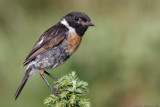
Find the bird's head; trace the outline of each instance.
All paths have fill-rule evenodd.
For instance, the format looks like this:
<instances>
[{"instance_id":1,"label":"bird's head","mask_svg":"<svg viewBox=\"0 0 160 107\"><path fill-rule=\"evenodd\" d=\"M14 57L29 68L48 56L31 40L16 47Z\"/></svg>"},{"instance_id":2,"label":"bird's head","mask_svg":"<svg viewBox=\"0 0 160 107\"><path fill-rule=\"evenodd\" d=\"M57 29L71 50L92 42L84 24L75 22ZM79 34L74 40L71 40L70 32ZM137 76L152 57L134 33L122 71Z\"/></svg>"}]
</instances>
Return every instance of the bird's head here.
<instances>
[{"instance_id":1,"label":"bird's head","mask_svg":"<svg viewBox=\"0 0 160 107\"><path fill-rule=\"evenodd\" d=\"M93 22L92 24L90 18L85 14L81 12L72 12L68 14L63 17L60 22L62 22L60 23L64 25L68 28L74 28L77 33L81 36L83 36L83 35L89 26L94 26Z\"/></svg>"}]
</instances>

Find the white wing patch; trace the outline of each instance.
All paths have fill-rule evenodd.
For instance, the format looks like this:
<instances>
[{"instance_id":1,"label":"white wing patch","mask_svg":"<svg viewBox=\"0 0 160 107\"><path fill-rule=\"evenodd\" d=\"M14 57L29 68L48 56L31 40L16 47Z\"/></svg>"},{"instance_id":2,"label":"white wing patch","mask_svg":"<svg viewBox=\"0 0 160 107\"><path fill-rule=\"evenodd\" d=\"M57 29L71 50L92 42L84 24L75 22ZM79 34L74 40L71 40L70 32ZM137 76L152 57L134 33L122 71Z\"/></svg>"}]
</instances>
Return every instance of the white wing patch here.
<instances>
[{"instance_id":1,"label":"white wing patch","mask_svg":"<svg viewBox=\"0 0 160 107\"><path fill-rule=\"evenodd\" d=\"M42 37L42 39L38 42L39 46L43 41L44 37Z\"/></svg>"},{"instance_id":2,"label":"white wing patch","mask_svg":"<svg viewBox=\"0 0 160 107\"><path fill-rule=\"evenodd\" d=\"M43 42L43 38L42 40L37 44L41 44Z\"/></svg>"}]
</instances>

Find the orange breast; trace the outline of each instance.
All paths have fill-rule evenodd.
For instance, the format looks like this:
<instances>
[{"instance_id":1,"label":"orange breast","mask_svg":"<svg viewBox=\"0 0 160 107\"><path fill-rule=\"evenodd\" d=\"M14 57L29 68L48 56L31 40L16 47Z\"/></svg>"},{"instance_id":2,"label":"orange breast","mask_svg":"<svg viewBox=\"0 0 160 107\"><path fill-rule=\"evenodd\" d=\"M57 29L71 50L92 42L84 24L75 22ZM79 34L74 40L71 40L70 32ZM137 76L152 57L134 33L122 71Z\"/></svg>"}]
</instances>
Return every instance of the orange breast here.
<instances>
[{"instance_id":1,"label":"orange breast","mask_svg":"<svg viewBox=\"0 0 160 107\"><path fill-rule=\"evenodd\" d=\"M82 37L78 35L78 34L74 32L75 33L69 34L68 41L68 46L67 47L70 53L72 53L76 51L80 44L82 39Z\"/></svg>"}]
</instances>

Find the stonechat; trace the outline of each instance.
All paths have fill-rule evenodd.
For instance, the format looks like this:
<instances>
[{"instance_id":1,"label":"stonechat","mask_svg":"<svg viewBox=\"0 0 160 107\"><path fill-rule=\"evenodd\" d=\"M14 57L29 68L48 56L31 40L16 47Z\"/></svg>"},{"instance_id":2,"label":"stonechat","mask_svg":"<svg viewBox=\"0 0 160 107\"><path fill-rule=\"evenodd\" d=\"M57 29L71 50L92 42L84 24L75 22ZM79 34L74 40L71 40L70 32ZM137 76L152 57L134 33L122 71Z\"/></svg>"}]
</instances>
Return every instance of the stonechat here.
<instances>
[{"instance_id":1,"label":"stonechat","mask_svg":"<svg viewBox=\"0 0 160 107\"><path fill-rule=\"evenodd\" d=\"M51 77L55 80L57 81L58 79L53 76L46 71L48 69L52 69L64 63L77 49L81 43L82 38L85 32L88 28L90 26L94 26L94 24L92 24L90 18L85 14L81 12L72 12L62 17L62 18L58 23L47 30L43 33L35 44L33 48L30 52L26 58L24 64L23 62L23 66L27 65L27 68L24 76L22 80L20 85L17 90L14 97L15 99L16 100L21 92L25 84L30 76L34 74L37 70L39 70L41 76L47 84L50 89L52 92L53 93L59 97L59 95L57 94L62 93L58 90L52 89L45 77L44 74L46 74Z\"/></svg>"}]
</instances>

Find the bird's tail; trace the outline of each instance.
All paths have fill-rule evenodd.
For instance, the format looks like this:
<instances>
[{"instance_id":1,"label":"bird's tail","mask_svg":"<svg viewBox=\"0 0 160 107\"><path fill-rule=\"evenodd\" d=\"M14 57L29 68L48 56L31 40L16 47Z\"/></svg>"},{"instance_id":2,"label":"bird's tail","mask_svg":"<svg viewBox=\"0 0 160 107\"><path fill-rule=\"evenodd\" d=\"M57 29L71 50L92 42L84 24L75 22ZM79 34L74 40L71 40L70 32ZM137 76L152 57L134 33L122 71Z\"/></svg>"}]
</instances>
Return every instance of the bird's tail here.
<instances>
[{"instance_id":1,"label":"bird's tail","mask_svg":"<svg viewBox=\"0 0 160 107\"><path fill-rule=\"evenodd\" d=\"M15 101L16 100L21 92L28 79L29 75L29 74L32 69L30 66L26 71L24 76L22 80L20 85L19 86L14 96Z\"/></svg>"}]
</instances>

